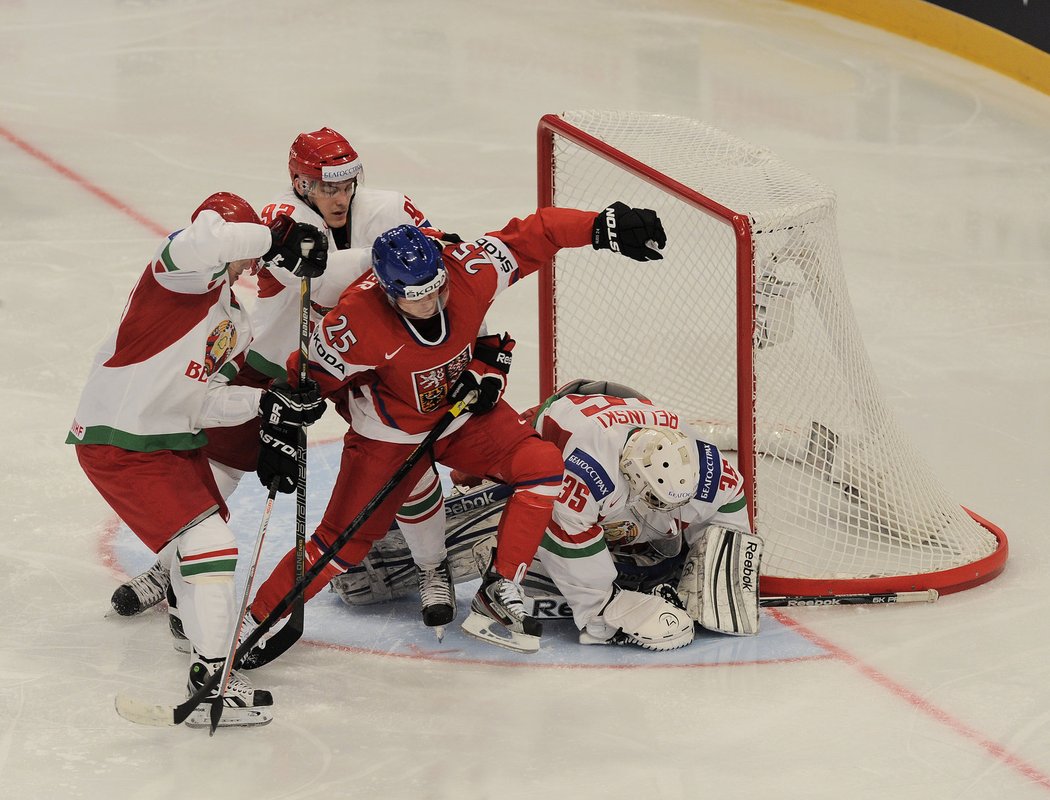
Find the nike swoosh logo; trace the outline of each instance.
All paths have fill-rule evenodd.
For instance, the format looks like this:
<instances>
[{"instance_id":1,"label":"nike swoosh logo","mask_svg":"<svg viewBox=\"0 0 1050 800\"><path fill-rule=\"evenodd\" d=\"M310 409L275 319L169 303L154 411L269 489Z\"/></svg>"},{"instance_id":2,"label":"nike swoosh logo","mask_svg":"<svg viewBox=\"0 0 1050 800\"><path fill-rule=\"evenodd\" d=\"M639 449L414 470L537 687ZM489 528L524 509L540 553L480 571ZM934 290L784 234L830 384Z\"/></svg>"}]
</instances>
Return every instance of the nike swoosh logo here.
<instances>
[{"instance_id":1,"label":"nike swoosh logo","mask_svg":"<svg viewBox=\"0 0 1050 800\"><path fill-rule=\"evenodd\" d=\"M388 360L392 359L405 345L402 345L390 353L385 353L385 358Z\"/></svg>"}]
</instances>

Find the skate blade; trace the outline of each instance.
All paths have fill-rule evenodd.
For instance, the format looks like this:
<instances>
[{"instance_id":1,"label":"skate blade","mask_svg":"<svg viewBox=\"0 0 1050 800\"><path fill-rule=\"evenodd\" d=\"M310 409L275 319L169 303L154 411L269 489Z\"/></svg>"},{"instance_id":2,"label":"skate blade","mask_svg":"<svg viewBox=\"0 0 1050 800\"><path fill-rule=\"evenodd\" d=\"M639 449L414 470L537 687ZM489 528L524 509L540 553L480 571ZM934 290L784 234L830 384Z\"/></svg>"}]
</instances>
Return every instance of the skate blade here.
<instances>
[{"instance_id":1,"label":"skate blade","mask_svg":"<svg viewBox=\"0 0 1050 800\"><path fill-rule=\"evenodd\" d=\"M499 623L485 615L472 611L461 624L461 631L481 641L499 646L522 653L534 653L539 650L540 637L510 630Z\"/></svg>"},{"instance_id":2,"label":"skate blade","mask_svg":"<svg viewBox=\"0 0 1050 800\"><path fill-rule=\"evenodd\" d=\"M445 633L445 625L434 626L433 630L436 636L439 643L442 643Z\"/></svg>"},{"instance_id":3,"label":"skate blade","mask_svg":"<svg viewBox=\"0 0 1050 800\"><path fill-rule=\"evenodd\" d=\"M239 708L230 707L224 709L217 727L250 727L266 725L272 722L273 716L271 711L265 707ZM185 727L198 729L211 727L210 704L203 704L194 710L184 722Z\"/></svg>"}]
</instances>

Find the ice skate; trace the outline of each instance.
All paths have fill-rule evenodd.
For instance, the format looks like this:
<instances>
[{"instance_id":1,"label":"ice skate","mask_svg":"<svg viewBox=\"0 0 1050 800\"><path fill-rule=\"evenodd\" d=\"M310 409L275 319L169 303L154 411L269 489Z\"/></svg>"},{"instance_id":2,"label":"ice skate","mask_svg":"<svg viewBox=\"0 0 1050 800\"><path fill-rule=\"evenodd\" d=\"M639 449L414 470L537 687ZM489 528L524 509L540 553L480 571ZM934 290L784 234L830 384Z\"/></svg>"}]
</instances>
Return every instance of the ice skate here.
<instances>
[{"instance_id":1,"label":"ice skate","mask_svg":"<svg viewBox=\"0 0 1050 800\"><path fill-rule=\"evenodd\" d=\"M254 688L246 678L236 671L231 671L222 699L224 708L218 726L225 727L265 725L272 721L273 698L269 691ZM192 695L201 688L211 675L223 668L225 658L205 659L194 651L187 686L188 695ZM210 705L218 697L218 688L208 694L184 722L188 727L203 728L211 726Z\"/></svg>"},{"instance_id":2,"label":"ice skate","mask_svg":"<svg viewBox=\"0 0 1050 800\"><path fill-rule=\"evenodd\" d=\"M124 583L115 590L111 598L111 604L115 612L122 616L134 616L157 604L165 598L166 591L170 585L170 564L163 558L157 560L148 570Z\"/></svg>"},{"instance_id":3,"label":"ice skate","mask_svg":"<svg viewBox=\"0 0 1050 800\"><path fill-rule=\"evenodd\" d=\"M443 639L445 627L454 620L456 612L455 591L447 558L436 567L428 569L419 568L418 577L421 611L424 625L434 629L439 642Z\"/></svg>"},{"instance_id":4,"label":"ice skate","mask_svg":"<svg viewBox=\"0 0 1050 800\"><path fill-rule=\"evenodd\" d=\"M527 613L520 585L501 576L494 568L495 549L492 549L488 567L483 574L482 584L471 603L471 612L461 626L464 632L480 640L520 652L530 653L538 651L543 624Z\"/></svg>"}]
</instances>

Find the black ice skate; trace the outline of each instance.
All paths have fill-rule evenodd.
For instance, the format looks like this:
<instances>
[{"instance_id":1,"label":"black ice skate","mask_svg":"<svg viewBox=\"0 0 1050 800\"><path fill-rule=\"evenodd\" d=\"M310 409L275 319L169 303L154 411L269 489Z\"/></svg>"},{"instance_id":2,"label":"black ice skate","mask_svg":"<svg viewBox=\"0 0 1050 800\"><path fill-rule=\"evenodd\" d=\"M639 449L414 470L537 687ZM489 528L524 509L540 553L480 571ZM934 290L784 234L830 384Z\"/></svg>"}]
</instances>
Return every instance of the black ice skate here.
<instances>
[{"instance_id":1,"label":"black ice skate","mask_svg":"<svg viewBox=\"0 0 1050 800\"><path fill-rule=\"evenodd\" d=\"M456 612L455 592L448 560L444 559L437 567L430 569L418 568L418 580L422 617L425 626L434 628L439 642L443 639L445 626L454 620Z\"/></svg>"},{"instance_id":2,"label":"black ice skate","mask_svg":"<svg viewBox=\"0 0 1050 800\"><path fill-rule=\"evenodd\" d=\"M111 604L116 613L123 616L134 616L155 605L165 598L165 593L170 584L170 565L166 559L158 559L148 570L124 583L115 590L111 598Z\"/></svg>"}]
</instances>

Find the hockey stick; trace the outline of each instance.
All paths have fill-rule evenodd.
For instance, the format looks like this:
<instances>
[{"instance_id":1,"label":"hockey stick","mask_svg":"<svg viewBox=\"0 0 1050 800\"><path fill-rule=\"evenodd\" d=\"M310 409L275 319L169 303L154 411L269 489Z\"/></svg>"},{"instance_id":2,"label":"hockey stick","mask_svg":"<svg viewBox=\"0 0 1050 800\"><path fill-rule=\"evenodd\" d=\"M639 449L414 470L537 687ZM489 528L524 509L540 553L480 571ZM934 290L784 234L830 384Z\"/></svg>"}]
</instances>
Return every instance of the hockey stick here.
<instances>
[{"instance_id":1,"label":"hockey stick","mask_svg":"<svg viewBox=\"0 0 1050 800\"><path fill-rule=\"evenodd\" d=\"M918 591L843 595L813 596L777 596L761 597L759 603L760 607L784 607L850 605L874 605L913 602L935 603L939 596L938 590L933 589Z\"/></svg>"},{"instance_id":2,"label":"hockey stick","mask_svg":"<svg viewBox=\"0 0 1050 800\"><path fill-rule=\"evenodd\" d=\"M245 657L242 667L251 670L269 663L284 653L298 641L304 629L305 604L301 595L293 607L287 623L268 640L266 649ZM303 578L305 567L307 464L307 440L306 427L299 429L297 460L298 464L298 477L296 491L295 574L296 582ZM299 354L298 377L300 388L310 379L308 371L311 292L310 279L303 277L301 281L299 332Z\"/></svg>"},{"instance_id":3,"label":"hockey stick","mask_svg":"<svg viewBox=\"0 0 1050 800\"><path fill-rule=\"evenodd\" d=\"M232 669L236 669L245 656L303 593L357 531L440 438L448 427L476 400L476 390L451 407L439 420L430 432L392 476L318 559L237 649ZM116 711L127 720L140 724L156 726L173 726L181 724L218 684L221 675L218 670L195 692L185 701L175 706L152 705L118 693L116 700Z\"/></svg>"},{"instance_id":4,"label":"hockey stick","mask_svg":"<svg viewBox=\"0 0 1050 800\"><path fill-rule=\"evenodd\" d=\"M224 706L223 699L228 683L245 614L247 609L256 571L273 506L278 489L279 478L274 478L269 488L268 496L254 549L238 614L235 619L227 656L221 671L218 696L213 700L210 716L210 730L209 735L213 735L220 721Z\"/></svg>"}]
</instances>

